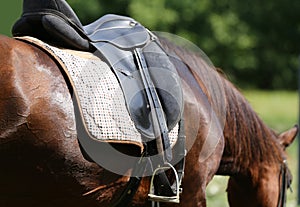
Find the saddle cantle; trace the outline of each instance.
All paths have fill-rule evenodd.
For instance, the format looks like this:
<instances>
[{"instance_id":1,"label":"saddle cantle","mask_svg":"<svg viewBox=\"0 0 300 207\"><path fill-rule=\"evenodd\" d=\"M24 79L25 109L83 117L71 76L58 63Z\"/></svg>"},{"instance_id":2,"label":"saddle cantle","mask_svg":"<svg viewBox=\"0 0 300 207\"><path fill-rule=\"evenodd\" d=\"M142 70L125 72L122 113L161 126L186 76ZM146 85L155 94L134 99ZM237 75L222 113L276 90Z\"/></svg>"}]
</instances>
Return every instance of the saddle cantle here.
<instances>
[{"instance_id":1,"label":"saddle cantle","mask_svg":"<svg viewBox=\"0 0 300 207\"><path fill-rule=\"evenodd\" d=\"M12 32L13 36L32 36L37 38L46 42L55 43L55 45L62 47L87 51L92 51L93 49L90 44L83 30L82 25L80 21L77 16L67 2L63 0L23 0L23 10L22 17L13 25Z\"/></svg>"},{"instance_id":2,"label":"saddle cantle","mask_svg":"<svg viewBox=\"0 0 300 207\"><path fill-rule=\"evenodd\" d=\"M181 88L181 83L175 67L164 50L161 46L157 37L140 24L131 18L117 15L105 15L95 22L83 27L78 18L70 6L63 0L24 0L22 17L16 23L13 28L12 32L14 36L33 36L53 45L67 48L93 52L99 57L105 60L110 65L118 80L122 88L128 111L136 127L145 139L145 143L152 139L157 141L155 153L159 153L165 150L166 161L172 161L172 156L168 136L168 132L179 122L182 117L183 111L183 96ZM176 193L172 191L171 187L169 183L163 182L166 188L162 191L169 191L169 193L160 193L171 197L171 201L162 196L158 196L158 199L167 200L170 202L179 202L178 196L172 197ZM184 163L184 142L182 142L180 151L182 155L182 163ZM161 180L167 180L166 175L160 172L157 176ZM159 162L165 162L164 156ZM160 180L158 186L162 186ZM185 137L181 132L181 137Z\"/></svg>"}]
</instances>

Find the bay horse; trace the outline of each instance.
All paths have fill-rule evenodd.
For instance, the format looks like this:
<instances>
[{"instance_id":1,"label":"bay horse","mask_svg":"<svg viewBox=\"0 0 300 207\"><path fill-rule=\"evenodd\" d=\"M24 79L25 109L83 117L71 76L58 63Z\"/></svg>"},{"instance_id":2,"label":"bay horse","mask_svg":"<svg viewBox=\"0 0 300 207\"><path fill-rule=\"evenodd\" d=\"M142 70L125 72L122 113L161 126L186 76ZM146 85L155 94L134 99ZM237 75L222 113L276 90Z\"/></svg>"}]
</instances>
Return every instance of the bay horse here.
<instances>
[{"instance_id":1,"label":"bay horse","mask_svg":"<svg viewBox=\"0 0 300 207\"><path fill-rule=\"evenodd\" d=\"M85 159L81 153L77 139L74 110L69 88L60 70L60 66L46 53L37 47L5 36L0 36L0 170L0 206L10 207L19 206L48 206L77 207L110 206L117 200L126 186L129 177L115 174L108 171L96 164ZM205 207L206 203L205 189L215 174L231 175L228 186L228 198L231 206L264 206L269 207L284 206L281 194L285 192L288 185L282 185L287 178L286 184L290 182L290 173L285 162L286 158L285 147L292 143L298 130L296 127L279 135L275 133L261 121L240 93L221 73L214 69L200 56L167 42L162 42L167 51L176 53L182 60L187 67L176 67L182 80L185 108L184 114L188 151L186 158L185 175L183 181L183 190L180 204L173 204L161 203L161 206ZM130 206L152 206L147 200L150 178L144 177L132 201ZM126 150L134 152L133 146L120 146ZM201 77L206 75L212 77L214 81L209 78ZM203 68L209 69L201 74ZM222 93L217 92L222 89Z\"/></svg>"}]
</instances>

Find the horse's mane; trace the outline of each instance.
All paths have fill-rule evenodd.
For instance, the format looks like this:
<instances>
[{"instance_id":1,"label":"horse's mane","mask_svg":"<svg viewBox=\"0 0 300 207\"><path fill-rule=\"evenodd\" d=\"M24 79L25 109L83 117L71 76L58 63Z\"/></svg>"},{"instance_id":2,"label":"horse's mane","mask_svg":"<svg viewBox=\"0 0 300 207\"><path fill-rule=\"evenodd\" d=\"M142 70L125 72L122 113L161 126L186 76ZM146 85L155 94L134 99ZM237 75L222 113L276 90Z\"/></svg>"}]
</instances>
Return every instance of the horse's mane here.
<instances>
[{"instance_id":1,"label":"horse's mane","mask_svg":"<svg viewBox=\"0 0 300 207\"><path fill-rule=\"evenodd\" d=\"M266 125L259 117L241 93L227 78L223 73L211 66L210 61L207 65L203 55L198 55L193 52L172 43L165 39L162 39L162 43L168 52L174 52L190 69L194 76L200 74L194 71L206 70L206 73L200 73L202 74L210 73L211 76L215 76L215 80L219 81L219 83L208 81L204 78L196 77L197 81L199 79L204 80L205 90L211 101L218 99L215 104L217 104L218 108L224 106L226 118L224 124L225 150L222 157L229 158L230 166L232 167L236 167L236 169L230 169L231 172L235 170L246 169L251 166L255 166L258 162L277 162L282 160L281 156L275 132ZM216 90L223 90L223 95L224 101L220 100L220 94L216 94Z\"/></svg>"},{"instance_id":2,"label":"horse's mane","mask_svg":"<svg viewBox=\"0 0 300 207\"><path fill-rule=\"evenodd\" d=\"M256 165L260 162L281 162L282 160L281 154L279 150L279 143L275 140L277 137L274 131L267 126L255 112L247 101L242 95L229 81L226 81L225 91L227 99L226 122L224 130L224 135L226 140L225 145L226 145L224 155L233 157L235 162L234 166L238 166L241 168L246 169Z\"/></svg>"}]
</instances>

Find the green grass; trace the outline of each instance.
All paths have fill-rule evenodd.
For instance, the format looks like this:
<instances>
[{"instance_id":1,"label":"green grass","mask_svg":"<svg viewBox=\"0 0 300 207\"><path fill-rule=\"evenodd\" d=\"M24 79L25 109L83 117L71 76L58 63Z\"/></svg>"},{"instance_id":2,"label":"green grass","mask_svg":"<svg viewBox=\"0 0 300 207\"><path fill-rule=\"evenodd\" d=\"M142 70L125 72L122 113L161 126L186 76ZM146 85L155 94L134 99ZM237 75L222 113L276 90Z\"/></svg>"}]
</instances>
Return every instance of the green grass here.
<instances>
[{"instance_id":1,"label":"green grass","mask_svg":"<svg viewBox=\"0 0 300 207\"><path fill-rule=\"evenodd\" d=\"M283 131L297 124L298 120L298 97L297 92L277 91L273 92L267 91L244 91L243 93L255 110L259 115L270 127L279 132Z\"/></svg>"},{"instance_id":2,"label":"green grass","mask_svg":"<svg viewBox=\"0 0 300 207\"><path fill-rule=\"evenodd\" d=\"M247 90L242 92L255 110L265 123L272 128L278 133L288 129L297 124L298 120L298 92L276 91L265 91ZM227 201L226 194L227 177L216 176L213 180L209 185L207 189L207 198L208 206L213 207L227 207L228 205ZM292 186L293 190L293 193L289 192L288 193L287 207L297 207L297 187L298 179L297 175L298 161L298 139L288 148L289 159L288 157L289 166L292 172L294 177Z\"/></svg>"}]
</instances>

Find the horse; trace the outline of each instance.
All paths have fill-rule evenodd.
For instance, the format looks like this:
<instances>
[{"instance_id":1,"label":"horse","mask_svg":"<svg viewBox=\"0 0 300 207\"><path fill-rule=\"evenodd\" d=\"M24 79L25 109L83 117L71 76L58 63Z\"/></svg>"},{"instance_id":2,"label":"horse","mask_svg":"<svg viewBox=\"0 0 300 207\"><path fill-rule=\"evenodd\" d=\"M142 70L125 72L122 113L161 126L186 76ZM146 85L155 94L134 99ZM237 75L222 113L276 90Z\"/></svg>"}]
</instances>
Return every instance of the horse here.
<instances>
[{"instance_id":1,"label":"horse","mask_svg":"<svg viewBox=\"0 0 300 207\"><path fill-rule=\"evenodd\" d=\"M129 176L118 175L109 171L97 164L86 159L81 152L77 137L73 104L69 86L57 62L44 51L33 45L4 36L0 36L0 163L0 205L8 207L19 206L88 206L92 207L111 206L118 200L129 181ZM191 51L186 50L167 41L161 41L166 51L174 53L181 59L185 66L176 67L183 84L185 129L188 152L186 156L185 174L182 183L183 189L179 204L167 203L160 203L161 206L179 206L190 207L195 206L202 207L206 206L206 187L215 174L231 176L228 185L228 198L230 206L266 206L270 207L283 206L285 201L281 199L291 181L291 176L287 166L285 149L295 138L299 128L295 127L279 135L272 131L261 121L241 94L220 71L216 70L202 57ZM150 177L143 177L135 195L131 201L130 206L152 206L147 198L150 182ZM130 145L116 145L120 150L134 154L138 154L139 150Z\"/></svg>"}]
</instances>

